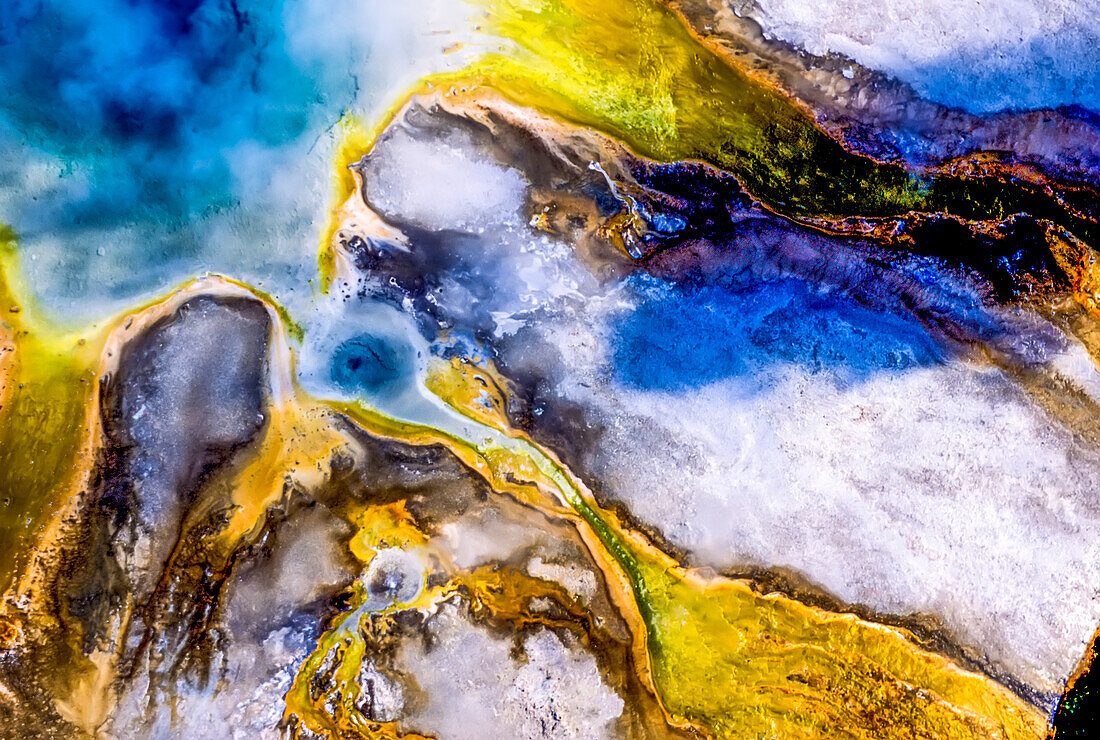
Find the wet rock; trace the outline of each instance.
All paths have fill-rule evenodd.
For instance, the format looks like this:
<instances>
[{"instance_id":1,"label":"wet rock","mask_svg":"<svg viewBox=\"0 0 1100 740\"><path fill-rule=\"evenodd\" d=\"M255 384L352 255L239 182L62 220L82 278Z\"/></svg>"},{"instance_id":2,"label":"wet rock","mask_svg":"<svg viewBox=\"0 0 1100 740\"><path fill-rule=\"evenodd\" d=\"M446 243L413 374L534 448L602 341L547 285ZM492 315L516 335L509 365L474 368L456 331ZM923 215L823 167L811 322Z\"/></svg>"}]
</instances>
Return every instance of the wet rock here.
<instances>
[{"instance_id":1,"label":"wet rock","mask_svg":"<svg viewBox=\"0 0 1100 740\"><path fill-rule=\"evenodd\" d=\"M377 600L388 604L396 602L410 602L420 593L423 584L424 568L414 553L397 548L388 548L377 551L365 576L367 590L372 600Z\"/></svg>"},{"instance_id":2,"label":"wet rock","mask_svg":"<svg viewBox=\"0 0 1100 740\"><path fill-rule=\"evenodd\" d=\"M106 434L114 447L123 451L134 496L132 515L146 527L155 527L178 519L178 507L191 496L202 479L228 460L230 453L252 439L264 424L265 370L270 321L264 306L257 301L199 296L183 304L173 315L159 322L125 349L118 372L109 385L104 402Z\"/></svg>"}]
</instances>

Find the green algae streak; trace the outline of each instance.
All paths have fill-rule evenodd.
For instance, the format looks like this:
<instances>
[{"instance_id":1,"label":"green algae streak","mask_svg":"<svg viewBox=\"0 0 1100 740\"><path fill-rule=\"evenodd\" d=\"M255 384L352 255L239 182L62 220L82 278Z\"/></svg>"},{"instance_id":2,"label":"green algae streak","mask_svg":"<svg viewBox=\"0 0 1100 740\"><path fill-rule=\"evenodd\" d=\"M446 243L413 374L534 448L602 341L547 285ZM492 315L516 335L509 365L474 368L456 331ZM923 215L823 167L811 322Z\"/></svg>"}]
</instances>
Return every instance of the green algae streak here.
<instances>
[{"instance_id":1,"label":"green algae streak","mask_svg":"<svg viewBox=\"0 0 1100 740\"><path fill-rule=\"evenodd\" d=\"M39 319L29 301L19 299L27 293L12 282L18 279L16 236L5 226L0 232L0 320L9 328L14 344L13 367L5 382L10 384L0 408L0 591L7 588L22 556L27 554L33 535L74 474L88 400L94 389L95 377L78 338L55 331Z\"/></svg>"},{"instance_id":2,"label":"green algae streak","mask_svg":"<svg viewBox=\"0 0 1100 740\"><path fill-rule=\"evenodd\" d=\"M782 94L745 74L695 36L676 13L656 0L472 0L486 10L482 30L503 42L464 71L436 76L427 81L437 86L483 85L524 106L600 131L624 142L641 155L662 161L701 160L734 174L753 195L778 212L795 217L840 218L898 216L912 211L949 213L968 220L999 221L1018 212L1052 220L1089 244L1096 224L1074 215L1035 186L991 178L971 179L914 172L898 164L885 164L849 152L815 125L808 114Z\"/></svg>"}]
</instances>

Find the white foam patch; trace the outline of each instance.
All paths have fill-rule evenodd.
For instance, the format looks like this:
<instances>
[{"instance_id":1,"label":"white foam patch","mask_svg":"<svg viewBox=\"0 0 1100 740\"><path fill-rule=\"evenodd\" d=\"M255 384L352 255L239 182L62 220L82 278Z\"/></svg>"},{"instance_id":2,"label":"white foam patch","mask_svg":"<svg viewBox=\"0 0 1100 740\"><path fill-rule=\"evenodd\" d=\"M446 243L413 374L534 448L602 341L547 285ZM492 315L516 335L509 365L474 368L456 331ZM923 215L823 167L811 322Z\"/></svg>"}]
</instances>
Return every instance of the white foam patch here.
<instances>
[{"instance_id":1,"label":"white foam patch","mask_svg":"<svg viewBox=\"0 0 1100 740\"><path fill-rule=\"evenodd\" d=\"M275 550L270 560L237 576L227 590L224 621L232 628L243 631L267 624L278 624L296 609L329 596L356 577L344 540L351 535L346 525L322 507L318 506L296 516L277 530Z\"/></svg>"},{"instance_id":2,"label":"white foam patch","mask_svg":"<svg viewBox=\"0 0 1100 740\"><path fill-rule=\"evenodd\" d=\"M1010 108L1053 107L1075 103L1100 111L1100 2L1094 0L890 0L881 3L875 0L755 0L758 8L745 11L760 22L766 34L797 44L816 56L834 52L850 57L865 67L883 71L914 86L920 94L942 103L981 112Z\"/></svg>"},{"instance_id":3,"label":"white foam patch","mask_svg":"<svg viewBox=\"0 0 1100 740\"><path fill-rule=\"evenodd\" d=\"M276 740L283 736L279 726L285 706L283 699L291 686L299 666L313 648L305 637L289 627L270 634L260 642L233 642L223 651L221 664L229 680L212 688L190 685L181 678L168 694L156 688L147 696L148 676L144 672L120 699L114 715L100 731L108 738L190 738L196 740Z\"/></svg>"},{"instance_id":4,"label":"white foam patch","mask_svg":"<svg viewBox=\"0 0 1100 740\"><path fill-rule=\"evenodd\" d=\"M381 211L398 215L424 229L459 229L474 233L515 220L523 202L526 184L519 172L470 155L468 142L456 133L450 136L454 140L427 145L413 139L401 128L395 128L384 143L385 156L375 159L365 186L369 201Z\"/></svg>"},{"instance_id":5,"label":"white foam patch","mask_svg":"<svg viewBox=\"0 0 1100 740\"><path fill-rule=\"evenodd\" d=\"M430 137L417 138L402 126L393 126L376 147L363 171L367 197L373 206L390 216L426 229L464 231L477 237L463 242L469 251L462 268L443 276L439 292L432 298L447 310L449 317L472 324L485 320L496 337L508 336L523 326L523 319L547 308L581 303L598 290L597 281L574 257L569 245L532 233L522 213L528 183L517 170L497 164L478 152L467 136L451 132L445 139ZM495 290L487 295L471 288L479 283L491 283Z\"/></svg>"},{"instance_id":6,"label":"white foam patch","mask_svg":"<svg viewBox=\"0 0 1100 740\"><path fill-rule=\"evenodd\" d=\"M453 740L482 740L491 736L531 740L595 740L612 736L612 722L622 714L624 701L604 683L594 657L580 649L566 647L554 633L541 628L522 642L527 661L518 662L512 657L513 641L496 637L470 622L455 605L445 605L431 622L432 648L427 650L420 641L404 643L397 655L397 667L411 675L426 695L426 704L401 722L404 726Z\"/></svg>"},{"instance_id":7,"label":"white foam patch","mask_svg":"<svg viewBox=\"0 0 1100 740\"><path fill-rule=\"evenodd\" d=\"M438 544L446 549L457 566L464 569L471 569L487 563L505 561L518 552L534 545L540 539L537 532L530 527L506 520L492 511L480 513L475 517L464 517L441 527Z\"/></svg>"},{"instance_id":8,"label":"white foam patch","mask_svg":"<svg viewBox=\"0 0 1100 740\"><path fill-rule=\"evenodd\" d=\"M574 564L567 564L563 565L545 561L540 557L533 557L527 565L527 572L534 577L553 582L559 583L572 594L581 597L588 602L594 599L597 594L599 586L596 576L592 571Z\"/></svg>"}]
</instances>

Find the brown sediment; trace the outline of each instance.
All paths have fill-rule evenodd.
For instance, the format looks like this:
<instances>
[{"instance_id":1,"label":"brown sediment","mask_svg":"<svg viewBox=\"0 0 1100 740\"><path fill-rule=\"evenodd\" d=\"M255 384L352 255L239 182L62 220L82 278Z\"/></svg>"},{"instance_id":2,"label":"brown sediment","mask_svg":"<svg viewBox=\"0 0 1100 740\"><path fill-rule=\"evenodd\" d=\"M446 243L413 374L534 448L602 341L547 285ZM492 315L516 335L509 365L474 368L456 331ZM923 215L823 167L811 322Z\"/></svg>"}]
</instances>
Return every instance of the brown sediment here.
<instances>
[{"instance_id":1,"label":"brown sediment","mask_svg":"<svg viewBox=\"0 0 1100 740\"><path fill-rule=\"evenodd\" d=\"M1081 302L1071 295L1065 295L1059 300L1052 300L1046 307L1038 307L1038 312L1067 335L1076 338L1087 351L1095 366L1100 370L1100 319L1092 312L1085 309Z\"/></svg>"},{"instance_id":2,"label":"brown sediment","mask_svg":"<svg viewBox=\"0 0 1100 740\"><path fill-rule=\"evenodd\" d=\"M645 628L635 602L630 578L606 549L595 532L563 501L556 485L546 478L530 462L509 460L508 456L486 457L466 445L430 429L419 429L414 434L404 433L386 423L378 424L354 407L345 406L345 413L372 436L420 445L443 445L473 472L485 479L493 491L511 498L523 505L537 509L546 515L571 522L597 567L603 572L611 600L633 636L633 661L648 695L660 702L650 671L645 639ZM675 718L665 710L664 715L669 726L688 730L691 725ZM523 432L512 432L518 437L525 438ZM477 377L461 373L462 377Z\"/></svg>"},{"instance_id":3,"label":"brown sediment","mask_svg":"<svg viewBox=\"0 0 1100 740\"><path fill-rule=\"evenodd\" d=\"M1008 363L994 359L993 363L1020 386L1037 405L1090 449L1100 451L1100 403L1070 380L1047 368L1037 368Z\"/></svg>"},{"instance_id":4,"label":"brown sediment","mask_svg":"<svg viewBox=\"0 0 1100 740\"><path fill-rule=\"evenodd\" d=\"M463 579L463 588L469 595L471 612L478 617L482 612L488 618L502 620L519 629L540 625L557 630L568 630L596 655L606 677L611 679L611 686L642 711L631 722L631 731L622 733L625 737L684 736L684 730L669 724L659 704L648 690L638 683L636 666L630 653L630 646L619 643L592 616L589 610L578 605L575 598L558 585L532 578L523 573L482 568ZM551 606L540 604L539 599L550 602Z\"/></svg>"},{"instance_id":5,"label":"brown sediment","mask_svg":"<svg viewBox=\"0 0 1100 740\"><path fill-rule=\"evenodd\" d=\"M629 701L628 705L637 712L637 716L621 718L622 737L683 737L689 733L671 724L653 695L638 683L637 667L630 653L630 643L623 644L616 636L609 632L603 619L587 605L581 605L575 596L556 583L539 579L511 568L486 566L456 577L450 587L466 601L471 615L477 621L506 626L511 633L522 632L541 625L555 631L567 631L596 656L605 678L613 689Z\"/></svg>"},{"instance_id":6,"label":"brown sediment","mask_svg":"<svg viewBox=\"0 0 1100 740\"><path fill-rule=\"evenodd\" d=\"M1058 263L1070 278L1074 295L1084 308L1096 318L1100 318L1100 265L1096 251L1091 247L1070 234L1048 226L1047 236L1051 251Z\"/></svg>"},{"instance_id":7,"label":"brown sediment","mask_svg":"<svg viewBox=\"0 0 1100 740\"><path fill-rule=\"evenodd\" d=\"M433 486L397 493L407 497L390 503L353 503L345 499L339 510L359 529L349 547L366 566L378 549L400 547L416 553L419 560L431 563L426 579L426 592L410 603L356 617L353 609L347 619L358 620L333 627L331 634L322 638L313 657L305 664L287 698L286 723L293 734L303 729L373 737L361 729L373 722L357 709L361 688L350 684L360 662L369 658L375 666L393 673L388 658L402 639L420 639L420 627L445 603L461 603L475 622L508 639L539 625L571 633L596 656L605 678L628 702L628 712L621 722L626 737L663 737L665 724L657 704L642 689L629 667L631 638L618 625L619 615L598 591L596 601L585 600L556 583L529 576L520 568L535 553L544 553L545 542L554 542L559 556L577 562L559 548L577 537L576 529L557 514L514 501L509 495L447 502L447 489ZM496 512L503 520L520 524L527 533L540 533L503 561L492 555L489 563L466 569L457 566L439 540L445 524L481 519L477 512ZM418 737L405 721L375 723L387 737ZM584 552L579 541L567 550ZM371 446L381 441L371 436ZM329 658L337 650L335 663Z\"/></svg>"}]
</instances>

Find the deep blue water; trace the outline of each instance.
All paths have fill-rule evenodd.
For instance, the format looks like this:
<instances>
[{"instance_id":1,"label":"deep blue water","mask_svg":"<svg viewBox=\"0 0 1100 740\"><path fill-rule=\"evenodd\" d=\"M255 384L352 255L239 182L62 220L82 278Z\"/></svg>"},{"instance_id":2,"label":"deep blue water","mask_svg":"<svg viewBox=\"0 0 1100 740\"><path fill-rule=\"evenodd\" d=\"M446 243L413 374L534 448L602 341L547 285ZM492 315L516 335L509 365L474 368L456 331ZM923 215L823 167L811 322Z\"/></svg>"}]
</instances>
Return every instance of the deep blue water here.
<instances>
[{"instance_id":1,"label":"deep blue water","mask_svg":"<svg viewBox=\"0 0 1100 740\"><path fill-rule=\"evenodd\" d=\"M840 383L857 382L874 374L898 372L940 361L940 348L917 321L867 310L845 297L819 294L802 282L791 280L742 284L699 284L665 285L650 277L635 280L644 297L638 309L621 317L613 328L612 362L615 379L627 386L648 390L681 390L728 378L745 378L747 389L766 383L767 369L778 363L794 363L816 374L827 374Z\"/></svg>"},{"instance_id":2,"label":"deep blue water","mask_svg":"<svg viewBox=\"0 0 1100 740\"><path fill-rule=\"evenodd\" d=\"M245 140L261 147L280 146L337 117L355 89L352 79L332 61L331 67L290 55L283 23L284 4L221 0L180 0L172 3L143 0L5 0L0 11L0 81L5 93L0 109L15 130L34 146L90 169L92 186L84 197L69 203L71 218L92 223L125 218L140 204L180 218L231 205L237 200L225 153Z\"/></svg>"},{"instance_id":3,"label":"deep blue water","mask_svg":"<svg viewBox=\"0 0 1100 740\"><path fill-rule=\"evenodd\" d=\"M133 303L136 297L154 295L194 275L212 270L260 284L283 300L310 277L316 248L314 221L324 214L328 165L324 136L347 108L363 102L357 73L371 57L371 28L331 28L342 12L336 5L319 15L317 0L175 0L5 0L0 3L0 220L19 234L29 281L45 308L61 320L75 324Z\"/></svg>"},{"instance_id":4,"label":"deep blue water","mask_svg":"<svg viewBox=\"0 0 1100 740\"><path fill-rule=\"evenodd\" d=\"M374 393L392 386L403 380L407 380L414 372L414 363L411 348L391 339L370 334L362 334L345 341L336 348L330 363L330 376L332 381L344 391L357 395L363 392Z\"/></svg>"}]
</instances>

